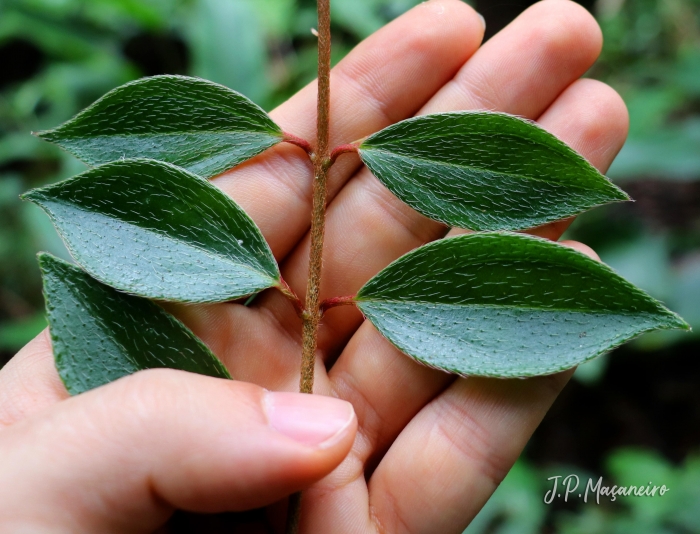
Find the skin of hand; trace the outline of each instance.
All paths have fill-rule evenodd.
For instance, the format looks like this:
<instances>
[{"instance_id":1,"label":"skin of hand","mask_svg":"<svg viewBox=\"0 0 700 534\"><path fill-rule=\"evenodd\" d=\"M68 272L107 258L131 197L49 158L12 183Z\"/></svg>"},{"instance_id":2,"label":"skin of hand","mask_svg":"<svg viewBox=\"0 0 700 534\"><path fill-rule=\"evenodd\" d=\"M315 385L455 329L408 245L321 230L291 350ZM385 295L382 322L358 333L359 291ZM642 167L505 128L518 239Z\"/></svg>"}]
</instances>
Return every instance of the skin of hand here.
<instances>
[{"instance_id":1,"label":"skin of hand","mask_svg":"<svg viewBox=\"0 0 700 534\"><path fill-rule=\"evenodd\" d=\"M460 533L483 506L518 456L571 373L521 380L458 378L421 366L400 353L350 306L328 311L320 331L314 397L291 393L298 388L301 325L290 304L276 292L265 292L251 308L230 304L170 308L219 355L237 381L225 381L169 370L148 370L71 399L57 376L46 331L26 346L0 373L0 533L168 533L167 521L175 509L206 513L268 508L236 532L276 532L284 526L284 496L304 488L301 533ZM432 0L418 6L364 41L335 68L332 75L332 146L355 140L414 114L487 108L533 119L581 153L604 173L624 142L629 122L621 97L606 85L582 77L601 52L602 35L592 15L570 0L545 0L533 6L482 46L483 26L479 15L459 0ZM447 235L448 229L423 217L393 197L353 156L340 158L330 175L322 298L353 294L378 270L415 247ZM312 172L307 158L296 146L279 146L212 181L254 217L280 263L286 280L303 300L306 281ZM311 140L315 137L315 84L309 85L271 114L283 129ZM558 240L570 220L533 230L540 236ZM563 243L597 258L585 244ZM215 532L200 526L195 532Z\"/></svg>"}]
</instances>

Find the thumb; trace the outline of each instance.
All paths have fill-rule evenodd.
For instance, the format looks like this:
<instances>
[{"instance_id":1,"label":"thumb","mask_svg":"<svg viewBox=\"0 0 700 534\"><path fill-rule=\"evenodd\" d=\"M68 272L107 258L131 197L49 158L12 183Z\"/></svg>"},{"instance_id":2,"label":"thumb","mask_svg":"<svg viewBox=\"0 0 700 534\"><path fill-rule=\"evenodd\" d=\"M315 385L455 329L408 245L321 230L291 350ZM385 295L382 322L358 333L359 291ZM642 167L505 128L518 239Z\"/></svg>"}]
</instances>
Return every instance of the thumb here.
<instances>
[{"instance_id":1,"label":"thumb","mask_svg":"<svg viewBox=\"0 0 700 534\"><path fill-rule=\"evenodd\" d=\"M152 531L164 523L175 508L198 512L238 511L263 506L301 489L330 473L344 458L353 444L357 423L351 404L333 398L292 393L272 393L251 384L215 379L172 370L152 370L136 374L61 403L0 432L0 515L5 532L135 533Z\"/></svg>"}]
</instances>

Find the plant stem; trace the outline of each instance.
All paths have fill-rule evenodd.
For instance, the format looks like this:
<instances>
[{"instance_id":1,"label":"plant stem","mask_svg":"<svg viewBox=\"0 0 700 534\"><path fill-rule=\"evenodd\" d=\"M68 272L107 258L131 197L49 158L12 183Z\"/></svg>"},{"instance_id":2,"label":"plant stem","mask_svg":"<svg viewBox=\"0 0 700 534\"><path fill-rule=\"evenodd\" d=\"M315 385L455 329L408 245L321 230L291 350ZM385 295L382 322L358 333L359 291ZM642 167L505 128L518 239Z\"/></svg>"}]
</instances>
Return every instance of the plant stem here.
<instances>
[{"instance_id":1,"label":"plant stem","mask_svg":"<svg viewBox=\"0 0 700 534\"><path fill-rule=\"evenodd\" d=\"M311 229L311 241L305 311L303 317L302 357L300 385L300 392L311 394L313 390L315 359L317 344L317 331L321 316L321 312L319 304L327 193L327 173L332 163L329 149L330 103L331 34L330 25L330 0L317 0L318 22L318 86L317 109L317 146L312 158L314 166L314 172ZM290 496L286 534L297 534L301 512L301 492Z\"/></svg>"},{"instance_id":2,"label":"plant stem","mask_svg":"<svg viewBox=\"0 0 700 534\"><path fill-rule=\"evenodd\" d=\"M331 38L330 31L330 0L317 0L318 16L318 92L317 115L317 147L313 158L314 172L311 230L311 241L305 311L306 312L303 324L303 341L300 389L301 393L312 393L313 387L317 333L320 317L319 301L325 224L327 174L330 163L329 139Z\"/></svg>"},{"instance_id":3,"label":"plant stem","mask_svg":"<svg viewBox=\"0 0 700 534\"><path fill-rule=\"evenodd\" d=\"M284 132L282 141L297 146L305 151L309 157L313 157L313 150L310 144L305 140L290 133Z\"/></svg>"},{"instance_id":4,"label":"plant stem","mask_svg":"<svg viewBox=\"0 0 700 534\"><path fill-rule=\"evenodd\" d=\"M336 307L356 304L356 298L353 294L352 296L336 297L324 300L320 305L321 313L324 314L328 310Z\"/></svg>"},{"instance_id":5,"label":"plant stem","mask_svg":"<svg viewBox=\"0 0 700 534\"><path fill-rule=\"evenodd\" d=\"M350 153L358 153L359 149L359 143L352 143L350 144L341 145L335 148L331 151L330 156L331 163L334 163L339 156L343 154Z\"/></svg>"},{"instance_id":6,"label":"plant stem","mask_svg":"<svg viewBox=\"0 0 700 534\"><path fill-rule=\"evenodd\" d=\"M289 499L288 512L286 526L286 534L297 534L299 525L301 506L301 499L302 493L298 492L291 495Z\"/></svg>"}]
</instances>

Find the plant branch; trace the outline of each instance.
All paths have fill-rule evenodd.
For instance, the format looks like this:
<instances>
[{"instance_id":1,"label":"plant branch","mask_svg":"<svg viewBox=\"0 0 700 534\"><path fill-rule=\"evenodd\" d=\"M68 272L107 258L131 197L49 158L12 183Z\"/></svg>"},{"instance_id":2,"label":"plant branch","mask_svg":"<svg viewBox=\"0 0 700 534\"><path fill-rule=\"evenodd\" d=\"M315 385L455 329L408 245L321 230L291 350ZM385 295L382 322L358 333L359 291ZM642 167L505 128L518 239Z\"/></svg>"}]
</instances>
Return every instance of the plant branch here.
<instances>
[{"instance_id":1,"label":"plant branch","mask_svg":"<svg viewBox=\"0 0 700 534\"><path fill-rule=\"evenodd\" d=\"M321 303L320 307L322 315L328 310L336 307L348 305L355 305L355 296L345 296L343 297L337 297L326 299Z\"/></svg>"},{"instance_id":2,"label":"plant branch","mask_svg":"<svg viewBox=\"0 0 700 534\"><path fill-rule=\"evenodd\" d=\"M340 155L348 153L358 153L359 145L354 143L349 144L341 145L333 149L330 155L330 165L332 165Z\"/></svg>"},{"instance_id":3,"label":"plant branch","mask_svg":"<svg viewBox=\"0 0 700 534\"><path fill-rule=\"evenodd\" d=\"M286 525L286 534L297 534L299 525L301 506L301 501L302 493L298 492L291 495L289 499L287 520Z\"/></svg>"},{"instance_id":4,"label":"plant branch","mask_svg":"<svg viewBox=\"0 0 700 534\"><path fill-rule=\"evenodd\" d=\"M319 305L323 245L325 228L326 192L327 174L330 162L329 144L330 86L331 40L330 29L330 0L318 0L318 92L317 115L317 146L313 157L314 171L311 231L311 242L305 312L306 311L303 327L303 336L302 363L300 383L300 391L304 393L312 393L313 389L315 358L317 343L317 331L321 315Z\"/></svg>"},{"instance_id":5,"label":"plant branch","mask_svg":"<svg viewBox=\"0 0 700 534\"><path fill-rule=\"evenodd\" d=\"M297 146L306 152L309 157L313 162L314 154L313 148L309 142L304 139L289 133L285 132L282 141L293 145Z\"/></svg>"},{"instance_id":6,"label":"plant branch","mask_svg":"<svg viewBox=\"0 0 700 534\"><path fill-rule=\"evenodd\" d=\"M317 344L317 333L321 315L319 305L327 191L327 172L332 163L329 150L330 107L331 30L330 25L330 0L317 0L318 20L318 87L317 110L317 143L316 150L311 157L314 167L313 195L311 225L311 241L305 311L303 318L302 357L300 384L300 392L312 394L313 390L315 359ZM290 496L286 534L297 534L301 512L301 493Z\"/></svg>"}]
</instances>

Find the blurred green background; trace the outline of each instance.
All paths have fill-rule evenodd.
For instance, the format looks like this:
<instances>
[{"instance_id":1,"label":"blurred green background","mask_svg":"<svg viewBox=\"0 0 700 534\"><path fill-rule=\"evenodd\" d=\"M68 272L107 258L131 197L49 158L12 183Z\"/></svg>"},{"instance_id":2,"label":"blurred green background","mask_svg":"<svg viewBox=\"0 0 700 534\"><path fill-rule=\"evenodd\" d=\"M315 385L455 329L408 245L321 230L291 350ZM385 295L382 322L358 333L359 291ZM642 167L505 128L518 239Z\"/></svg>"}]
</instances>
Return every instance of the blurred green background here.
<instances>
[{"instance_id":1,"label":"blurred green background","mask_svg":"<svg viewBox=\"0 0 700 534\"><path fill-rule=\"evenodd\" d=\"M0 0L0 313L0 365L45 325L36 251L47 250L65 258L66 252L47 218L35 206L17 200L22 191L79 173L83 165L28 133L58 125L110 89L136 77L165 73L195 74L239 90L269 110L315 77L315 3L305 0ZM467 533L587 533L700 533L700 337L696 334L662 333L643 337L609 355L582 366L541 425L519 462ZM608 174L638 202L598 209L579 218L567 234L594 247L609 265L684 316L700 333L700 0L600 0L580 2L597 16L605 36L604 55L589 75L606 81L623 95L631 114L630 139ZM549 476L570 474L605 478L606 483L645 484L650 480L672 488L663 498L620 498L613 504L543 503ZM417 0L333 0L334 60L343 57L358 41L413 6ZM532 1L475 0L472 4L487 18L488 38Z\"/></svg>"}]
</instances>

